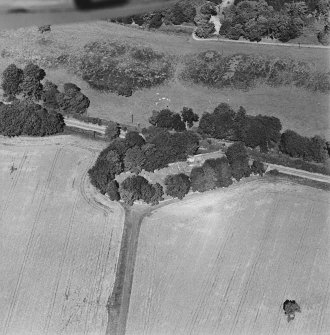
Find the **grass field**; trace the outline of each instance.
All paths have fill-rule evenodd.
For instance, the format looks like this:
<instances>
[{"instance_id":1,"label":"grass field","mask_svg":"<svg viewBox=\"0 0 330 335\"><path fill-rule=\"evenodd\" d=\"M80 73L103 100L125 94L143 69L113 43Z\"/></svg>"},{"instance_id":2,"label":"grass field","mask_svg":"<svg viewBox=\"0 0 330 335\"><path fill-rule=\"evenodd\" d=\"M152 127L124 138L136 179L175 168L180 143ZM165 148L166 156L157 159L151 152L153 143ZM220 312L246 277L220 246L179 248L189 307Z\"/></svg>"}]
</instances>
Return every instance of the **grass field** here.
<instances>
[{"instance_id":1,"label":"grass field","mask_svg":"<svg viewBox=\"0 0 330 335\"><path fill-rule=\"evenodd\" d=\"M254 182L201 195L195 195L183 201L160 208L142 222L138 248L126 331L126 335L153 334L201 334L205 335L212 334L327 334L330 326L329 285L330 272L329 245L330 240L329 193L305 186L283 182L273 183ZM288 323L281 304L287 299L295 299L301 308L294 321Z\"/></svg>"},{"instance_id":2,"label":"grass field","mask_svg":"<svg viewBox=\"0 0 330 335\"><path fill-rule=\"evenodd\" d=\"M185 105L192 107L197 113L201 114L205 111L212 111L219 102L228 102L234 107L245 106L250 114L258 114L273 115L281 118L284 128L290 128L308 136L318 134L329 137L329 97L324 94L291 87L273 88L265 86L246 91L229 89L221 90L216 90L194 85L189 85L176 79L156 88L138 91L128 98L109 93L103 93L93 89L79 77L74 75L60 65L55 69L47 69L48 78L59 84L67 82L76 82L91 101L91 106L87 114L125 123L131 122L131 114L134 114L134 124L146 125L152 110L168 106L177 112ZM40 35L36 28L22 29L0 33L0 72L13 61L23 65L29 60L51 66L56 58L65 55L80 55L83 47L87 43L98 40L107 40L125 42L131 45L149 46L158 51L181 58L186 55L212 49L223 52L223 55L244 52L244 53L277 57L289 57L314 64L316 69L323 71L330 71L329 50L321 49L293 48L252 44L243 45L227 42L198 42L187 36L169 35L165 33L147 31L105 22L97 22L86 25L82 24L59 26L54 27L50 34Z\"/></svg>"},{"instance_id":3,"label":"grass field","mask_svg":"<svg viewBox=\"0 0 330 335\"><path fill-rule=\"evenodd\" d=\"M102 144L68 136L58 136L42 139L10 139L0 138L0 272L0 334L29 334L33 335L58 334L104 334L107 326L107 314L106 305L113 288L123 226L124 214L120 206L106 201L91 188L87 176L87 170L93 162Z\"/></svg>"}]
</instances>

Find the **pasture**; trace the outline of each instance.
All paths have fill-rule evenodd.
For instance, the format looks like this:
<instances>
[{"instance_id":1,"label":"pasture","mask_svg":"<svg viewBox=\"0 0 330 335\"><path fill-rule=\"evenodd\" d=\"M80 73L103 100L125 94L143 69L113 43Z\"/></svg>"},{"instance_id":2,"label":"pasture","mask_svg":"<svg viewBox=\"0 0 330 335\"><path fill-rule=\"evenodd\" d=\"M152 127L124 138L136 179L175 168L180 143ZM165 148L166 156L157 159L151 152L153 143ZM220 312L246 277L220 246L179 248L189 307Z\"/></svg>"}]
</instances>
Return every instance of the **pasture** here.
<instances>
[{"instance_id":1,"label":"pasture","mask_svg":"<svg viewBox=\"0 0 330 335\"><path fill-rule=\"evenodd\" d=\"M153 109L157 109L169 107L175 111L180 111L183 106L190 106L200 115L206 111L211 111L221 102L228 102L234 107L244 106L250 114L262 114L280 117L282 121L284 129L290 128L304 135L311 136L315 134L329 136L329 97L325 94L288 86L276 88L265 86L257 87L248 91L232 89L212 89L197 85L192 85L177 79L181 69L180 64L185 56L209 50L215 50L220 52L225 56L230 54L239 53L277 57L288 57L313 64L317 70L326 72L330 70L329 51L325 49L319 49L275 46L271 45L245 44L212 41L208 42L199 42L194 40L189 36L170 35L157 31L148 31L107 22L94 22L96 23L56 26L52 27L52 32L42 35L38 32L36 27L14 31L0 31L0 71L13 62L22 66L29 61L34 61L47 69L47 78L59 85L69 82L75 82L91 100L91 105L88 111L88 115L108 119L127 124L131 122L131 117L133 113L135 126L139 123L143 126L148 125L148 119ZM82 54L84 45L97 40L116 41L127 44L153 48L155 50L175 57L175 62L178 64L174 79L163 85L149 89L144 89L133 93L131 97L118 96L117 94L99 91L92 88L79 76L74 75L70 69L75 62L75 56L79 58Z\"/></svg>"},{"instance_id":2,"label":"pasture","mask_svg":"<svg viewBox=\"0 0 330 335\"><path fill-rule=\"evenodd\" d=\"M330 326L329 286L330 271L329 246L330 238L329 193L312 188L284 182L275 183L255 181L227 189L194 195L183 201L159 208L142 221L137 254L126 331L126 335L153 334L171 335L184 334L282 334L312 334L316 335L327 334ZM288 323L282 308L285 299L295 299L301 307L301 313L297 313L295 320Z\"/></svg>"},{"instance_id":3,"label":"pasture","mask_svg":"<svg viewBox=\"0 0 330 335\"><path fill-rule=\"evenodd\" d=\"M102 148L100 143L67 136L58 136L49 138L35 139L31 138L9 139L0 136L0 251L0 333L4 335L17 334L31 335L62 334L105 334L108 320L106 305L113 288L123 226L124 214L119 204L112 203L97 193L89 184L87 171L94 161L97 154Z\"/></svg>"}]
</instances>

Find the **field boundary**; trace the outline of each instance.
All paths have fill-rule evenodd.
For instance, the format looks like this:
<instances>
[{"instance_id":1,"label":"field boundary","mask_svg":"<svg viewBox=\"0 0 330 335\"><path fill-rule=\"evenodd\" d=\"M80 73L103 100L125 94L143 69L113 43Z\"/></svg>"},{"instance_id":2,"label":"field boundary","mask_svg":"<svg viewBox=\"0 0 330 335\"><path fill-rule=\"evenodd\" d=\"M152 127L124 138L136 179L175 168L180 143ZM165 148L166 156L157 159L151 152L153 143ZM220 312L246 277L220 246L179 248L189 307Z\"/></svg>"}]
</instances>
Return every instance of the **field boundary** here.
<instances>
[{"instance_id":1,"label":"field boundary","mask_svg":"<svg viewBox=\"0 0 330 335\"><path fill-rule=\"evenodd\" d=\"M237 43L255 45L264 45L285 47L306 48L326 49L330 50L330 46L318 45L311 44L283 43L263 42L253 42L245 40L234 40L219 38L200 38L196 36L195 31L192 34L192 36L193 40L197 41L208 42L220 42Z\"/></svg>"}]
</instances>

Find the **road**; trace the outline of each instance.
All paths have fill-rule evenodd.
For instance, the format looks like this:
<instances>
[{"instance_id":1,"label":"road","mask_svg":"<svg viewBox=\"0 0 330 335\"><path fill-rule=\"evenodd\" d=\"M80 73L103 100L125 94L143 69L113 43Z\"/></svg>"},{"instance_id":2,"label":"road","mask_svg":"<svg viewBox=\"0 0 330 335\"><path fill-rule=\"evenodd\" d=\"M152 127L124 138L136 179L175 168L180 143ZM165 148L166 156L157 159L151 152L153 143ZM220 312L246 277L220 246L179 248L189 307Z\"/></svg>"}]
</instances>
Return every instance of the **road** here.
<instances>
[{"instance_id":1,"label":"road","mask_svg":"<svg viewBox=\"0 0 330 335\"><path fill-rule=\"evenodd\" d=\"M219 38L218 37L210 38L205 39L197 37L193 31L192 36L193 40L200 42L205 42L214 43L218 42L235 43L245 44L264 45L271 45L275 46L292 47L306 48L325 49L330 49L330 46L319 45L309 44L284 43L264 42L253 42L246 40L234 40Z\"/></svg>"},{"instance_id":2,"label":"road","mask_svg":"<svg viewBox=\"0 0 330 335\"><path fill-rule=\"evenodd\" d=\"M292 168L280 165L266 163L264 163L268 165L267 171L275 169L282 173L299 177L307 179L313 180L330 184L330 176L306 171Z\"/></svg>"},{"instance_id":3,"label":"road","mask_svg":"<svg viewBox=\"0 0 330 335\"><path fill-rule=\"evenodd\" d=\"M85 130L96 132L101 134L104 135L105 133L106 126L102 126L90 123L83 122L72 118L64 117L65 122L66 126L70 127L79 128Z\"/></svg>"}]
</instances>

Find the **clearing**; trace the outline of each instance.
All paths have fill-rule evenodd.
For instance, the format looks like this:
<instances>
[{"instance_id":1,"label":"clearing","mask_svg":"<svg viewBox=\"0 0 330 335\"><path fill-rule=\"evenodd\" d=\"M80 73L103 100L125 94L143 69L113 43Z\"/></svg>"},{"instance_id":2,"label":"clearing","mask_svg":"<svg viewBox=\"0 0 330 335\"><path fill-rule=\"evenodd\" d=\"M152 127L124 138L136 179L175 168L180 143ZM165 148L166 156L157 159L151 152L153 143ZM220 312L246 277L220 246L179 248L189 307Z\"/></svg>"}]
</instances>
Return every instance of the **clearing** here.
<instances>
[{"instance_id":1,"label":"clearing","mask_svg":"<svg viewBox=\"0 0 330 335\"><path fill-rule=\"evenodd\" d=\"M126 332L127 335L148 334L296 334L326 334L330 326L330 277L329 240L330 236L329 193L305 186L282 182L276 183L257 181L220 190L192 196L183 201L160 208L143 220L140 233ZM286 299L296 300L301 307L302 313L297 313L294 321L288 323L281 306Z\"/></svg>"},{"instance_id":2,"label":"clearing","mask_svg":"<svg viewBox=\"0 0 330 335\"><path fill-rule=\"evenodd\" d=\"M104 144L64 135L39 139L28 138L8 139L0 136L0 237L0 302L0 334L44 335L49 334L105 334L108 318L106 305L113 287L123 227L124 213L120 205L108 201L94 190L89 184L87 172Z\"/></svg>"}]
</instances>

